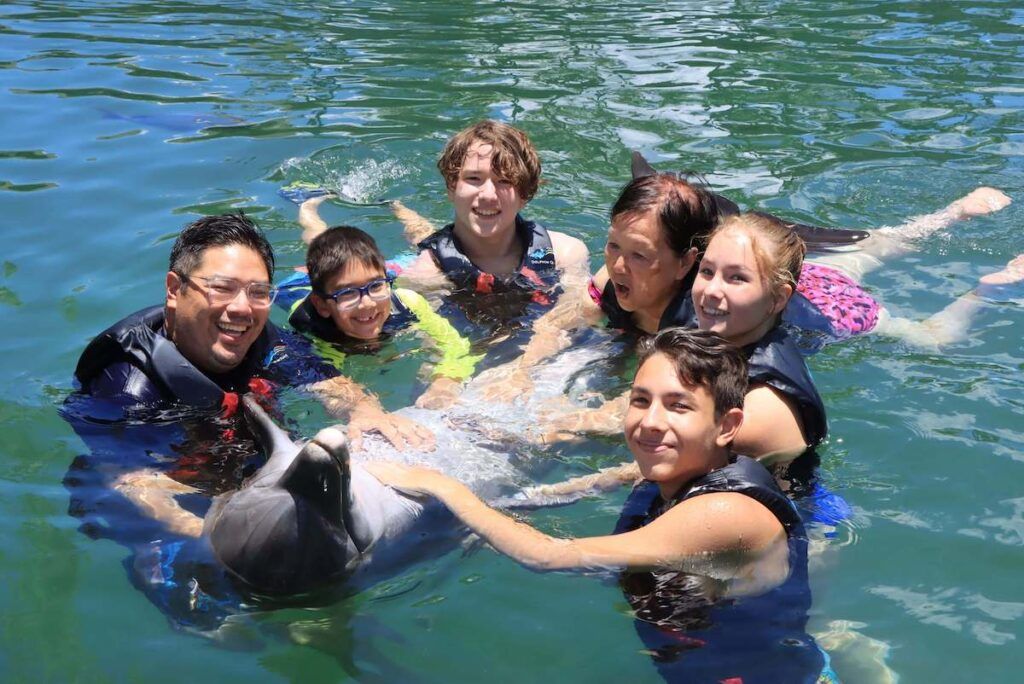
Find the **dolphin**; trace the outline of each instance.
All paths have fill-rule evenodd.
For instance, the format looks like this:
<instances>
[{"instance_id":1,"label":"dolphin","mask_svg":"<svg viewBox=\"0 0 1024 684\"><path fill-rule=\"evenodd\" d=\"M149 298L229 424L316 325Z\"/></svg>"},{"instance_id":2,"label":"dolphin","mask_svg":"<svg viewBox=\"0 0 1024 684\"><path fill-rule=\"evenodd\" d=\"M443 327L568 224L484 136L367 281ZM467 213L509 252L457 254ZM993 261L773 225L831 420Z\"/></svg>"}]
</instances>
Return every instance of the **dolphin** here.
<instances>
[{"instance_id":1,"label":"dolphin","mask_svg":"<svg viewBox=\"0 0 1024 684\"><path fill-rule=\"evenodd\" d=\"M204 532L218 561L247 591L265 595L297 595L343 584L347 589L370 584L415 561L454 548L468 534L444 506L430 498L415 498L386 487L362 468L363 461L384 459L431 466L459 479L487 501L527 507L569 503L565 499L519 498L522 485L533 483L528 473L531 445L521 435L529 431L531 418L548 409L546 402L565 391L567 383L575 396L591 394L593 385L609 375L607 367L591 373L596 365L621 356L622 339L570 348L534 372L535 389L512 410L507 404L489 404L480 397L481 378L471 383L455 407L444 412L410 407L397 411L434 429L437 440L435 451L399 451L374 434L367 437L358 460L351 458L343 428L325 427L305 444L294 442L248 394L243 400L244 412L269 460L236 491L217 496L204 520ZM607 335L593 330L587 335Z\"/></svg>"},{"instance_id":2,"label":"dolphin","mask_svg":"<svg viewBox=\"0 0 1024 684\"><path fill-rule=\"evenodd\" d=\"M760 212L781 222L798 233L811 252L822 252L853 245L867 238L871 234L867 231L820 227L785 220L765 212ZM633 179L655 175L659 172L637 151L632 151L631 160L631 175ZM741 213L739 205L718 193L712 193L719 216L729 216ZM689 175L688 171L682 175Z\"/></svg>"}]
</instances>

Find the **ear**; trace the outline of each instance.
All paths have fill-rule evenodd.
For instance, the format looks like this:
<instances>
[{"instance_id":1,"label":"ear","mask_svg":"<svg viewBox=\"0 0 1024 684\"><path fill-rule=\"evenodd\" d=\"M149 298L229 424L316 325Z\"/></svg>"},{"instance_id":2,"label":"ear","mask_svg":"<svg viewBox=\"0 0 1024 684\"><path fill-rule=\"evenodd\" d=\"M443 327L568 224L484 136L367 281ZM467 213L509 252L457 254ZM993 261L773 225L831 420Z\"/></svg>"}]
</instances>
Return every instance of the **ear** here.
<instances>
[{"instance_id":1,"label":"ear","mask_svg":"<svg viewBox=\"0 0 1024 684\"><path fill-rule=\"evenodd\" d=\"M743 422L743 411L739 408L731 408L722 417L719 422L720 432L716 439L716 444L721 447L725 447L731 444L734 440Z\"/></svg>"},{"instance_id":2,"label":"ear","mask_svg":"<svg viewBox=\"0 0 1024 684\"><path fill-rule=\"evenodd\" d=\"M676 280L683 280L692 269L697 261L698 251L696 247L691 247L684 253L680 259L679 269L676 276Z\"/></svg>"},{"instance_id":3,"label":"ear","mask_svg":"<svg viewBox=\"0 0 1024 684\"><path fill-rule=\"evenodd\" d=\"M792 297L794 290L792 284L786 283L779 287L774 296L773 310L772 313L775 314L780 313L785 308Z\"/></svg>"},{"instance_id":4,"label":"ear","mask_svg":"<svg viewBox=\"0 0 1024 684\"><path fill-rule=\"evenodd\" d=\"M316 293L310 293L309 298L315 309L320 316L324 318L330 318L332 304Z\"/></svg>"},{"instance_id":5,"label":"ear","mask_svg":"<svg viewBox=\"0 0 1024 684\"><path fill-rule=\"evenodd\" d=\"M165 307L172 311L176 309L176 303L184 284L180 276L170 270L166 276L165 280L166 296Z\"/></svg>"}]
</instances>

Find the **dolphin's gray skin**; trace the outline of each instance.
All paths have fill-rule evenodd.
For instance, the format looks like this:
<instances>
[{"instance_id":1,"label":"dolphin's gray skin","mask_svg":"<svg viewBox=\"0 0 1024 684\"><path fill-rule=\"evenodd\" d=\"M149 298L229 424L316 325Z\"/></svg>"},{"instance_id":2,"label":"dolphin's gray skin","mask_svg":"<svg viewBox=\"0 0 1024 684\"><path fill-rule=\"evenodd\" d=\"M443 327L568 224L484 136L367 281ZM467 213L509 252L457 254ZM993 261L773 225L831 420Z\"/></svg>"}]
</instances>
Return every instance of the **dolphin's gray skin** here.
<instances>
[{"instance_id":1,"label":"dolphin's gray skin","mask_svg":"<svg viewBox=\"0 0 1024 684\"><path fill-rule=\"evenodd\" d=\"M297 445L248 395L243 401L246 414L269 461L237 491L216 497L203 525L215 555L229 572L255 593L280 595L304 593L345 580L346 586L367 584L411 561L449 549L466 534L446 509L433 499L419 500L403 495L380 483L350 458L344 433L338 428L325 428L304 446ZM535 390L512 410L505 404L491 405L481 399L477 384L471 384L455 408L442 412L409 407L398 412L434 429L438 447L432 452L397 451L381 438L368 435L361 461L382 459L429 465L459 479L489 501L516 490L530 481L509 456L517 449L528 450L520 435L529 428L530 416L545 410L545 401L564 392L567 380L575 378L574 389L586 391L586 367L621 354L620 344L603 344L590 339L591 344L566 351L534 374ZM526 505L544 505L539 500Z\"/></svg>"},{"instance_id":2,"label":"dolphin's gray skin","mask_svg":"<svg viewBox=\"0 0 1024 684\"><path fill-rule=\"evenodd\" d=\"M240 490L217 497L205 519L204 530L218 559L232 575L256 592L270 594L294 594L307 592L351 576L376 553L393 554L388 545L411 533L424 515L424 505L385 486L350 461L345 434L338 428L325 428L304 446L296 444L249 395L243 399L246 416L270 459ZM442 507L433 505L435 516Z\"/></svg>"},{"instance_id":3,"label":"dolphin's gray skin","mask_svg":"<svg viewBox=\"0 0 1024 684\"><path fill-rule=\"evenodd\" d=\"M796 231L804 241L811 252L820 252L855 244L869 236L868 231L827 228L792 222L767 214ZM633 151L631 161L631 174L634 179L658 174L657 170L637 151ZM712 193L719 216L727 216L739 214L741 210L738 205L720 194Z\"/></svg>"}]
</instances>

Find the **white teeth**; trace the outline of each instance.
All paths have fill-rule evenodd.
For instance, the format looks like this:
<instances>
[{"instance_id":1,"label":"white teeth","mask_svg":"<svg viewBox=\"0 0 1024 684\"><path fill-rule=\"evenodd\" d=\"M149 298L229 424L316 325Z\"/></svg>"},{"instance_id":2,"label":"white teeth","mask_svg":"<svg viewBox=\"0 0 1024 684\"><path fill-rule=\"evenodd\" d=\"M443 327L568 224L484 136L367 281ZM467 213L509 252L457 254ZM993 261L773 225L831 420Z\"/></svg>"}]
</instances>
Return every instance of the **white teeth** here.
<instances>
[{"instance_id":1,"label":"white teeth","mask_svg":"<svg viewBox=\"0 0 1024 684\"><path fill-rule=\"evenodd\" d=\"M475 213L478 215L485 217L491 217L499 215L501 211L497 211L489 212L480 210L476 210Z\"/></svg>"},{"instance_id":2,"label":"white teeth","mask_svg":"<svg viewBox=\"0 0 1024 684\"><path fill-rule=\"evenodd\" d=\"M218 326L221 330L230 334L239 334L243 333L247 330L249 326L243 325L234 325L226 323L218 323Z\"/></svg>"},{"instance_id":3,"label":"white teeth","mask_svg":"<svg viewBox=\"0 0 1024 684\"><path fill-rule=\"evenodd\" d=\"M724 310L720 309L715 309L704 306L700 308L704 314L710 316L724 316L728 314L728 312Z\"/></svg>"}]
</instances>

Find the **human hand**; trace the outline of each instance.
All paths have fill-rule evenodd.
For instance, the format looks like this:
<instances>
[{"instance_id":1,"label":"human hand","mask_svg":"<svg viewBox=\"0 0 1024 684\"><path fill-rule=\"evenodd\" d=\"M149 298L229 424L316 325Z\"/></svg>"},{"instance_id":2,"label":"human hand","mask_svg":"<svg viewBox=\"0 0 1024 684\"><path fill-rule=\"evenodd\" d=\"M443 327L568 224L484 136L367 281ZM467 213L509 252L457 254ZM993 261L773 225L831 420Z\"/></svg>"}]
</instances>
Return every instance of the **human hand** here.
<instances>
[{"instance_id":1,"label":"human hand","mask_svg":"<svg viewBox=\"0 0 1024 684\"><path fill-rule=\"evenodd\" d=\"M462 385L459 381L439 375L415 401L415 406L419 408L438 410L447 409L456 402L461 392Z\"/></svg>"},{"instance_id":2,"label":"human hand","mask_svg":"<svg viewBox=\"0 0 1024 684\"><path fill-rule=\"evenodd\" d=\"M962 214L966 217L985 215L1003 209L1011 203L1011 198L1004 193L997 189L983 186L976 189L955 203Z\"/></svg>"},{"instance_id":3,"label":"human hand","mask_svg":"<svg viewBox=\"0 0 1024 684\"><path fill-rule=\"evenodd\" d=\"M437 471L426 468L381 461L375 461L365 464L365 469L383 483L393 488L408 494L417 495L431 495L449 479Z\"/></svg>"},{"instance_id":4,"label":"human hand","mask_svg":"<svg viewBox=\"0 0 1024 684\"><path fill-rule=\"evenodd\" d=\"M373 402L366 401L359 404L352 411L348 425L348 437L354 450L361 449L363 433L378 432L397 449L404 449L407 445L410 449L432 451L436 446L435 436L429 429L410 419L386 412Z\"/></svg>"}]
</instances>

